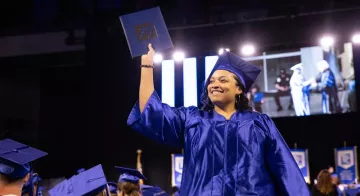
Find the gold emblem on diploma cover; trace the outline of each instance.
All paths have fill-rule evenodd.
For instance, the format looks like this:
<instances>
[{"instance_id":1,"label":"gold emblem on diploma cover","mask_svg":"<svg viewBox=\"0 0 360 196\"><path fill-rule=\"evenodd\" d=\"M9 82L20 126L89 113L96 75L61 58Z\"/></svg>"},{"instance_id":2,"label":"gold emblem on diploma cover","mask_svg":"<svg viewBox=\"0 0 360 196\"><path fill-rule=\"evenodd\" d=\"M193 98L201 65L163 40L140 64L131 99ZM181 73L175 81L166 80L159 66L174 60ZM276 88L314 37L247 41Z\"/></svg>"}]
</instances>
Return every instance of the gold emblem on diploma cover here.
<instances>
[{"instance_id":1,"label":"gold emblem on diploma cover","mask_svg":"<svg viewBox=\"0 0 360 196\"><path fill-rule=\"evenodd\" d=\"M135 27L137 35L138 40L141 41L146 41L148 40L157 38L158 36L156 29L154 24L150 23L143 23L145 24L136 25Z\"/></svg>"}]
</instances>

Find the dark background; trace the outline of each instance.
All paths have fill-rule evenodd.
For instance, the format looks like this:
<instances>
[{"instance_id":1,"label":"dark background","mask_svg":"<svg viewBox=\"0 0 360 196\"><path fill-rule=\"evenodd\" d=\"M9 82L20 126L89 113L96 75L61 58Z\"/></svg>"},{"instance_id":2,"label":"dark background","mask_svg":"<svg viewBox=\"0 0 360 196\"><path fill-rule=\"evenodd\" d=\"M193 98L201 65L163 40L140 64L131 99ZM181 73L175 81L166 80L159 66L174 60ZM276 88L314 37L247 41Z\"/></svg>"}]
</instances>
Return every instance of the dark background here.
<instances>
[{"instance_id":1,"label":"dark background","mask_svg":"<svg viewBox=\"0 0 360 196\"><path fill-rule=\"evenodd\" d=\"M34 164L42 178L71 177L80 167L89 168L99 163L103 164L109 180L117 180L118 174L113 170L114 165L136 168L136 149L143 149L142 161L144 172L148 179L147 183L161 186L169 191L171 179L170 153L180 153L182 149L174 149L157 144L130 130L126 125L127 116L137 99L140 74L139 59L131 59L118 16L138 10L160 5L171 34L175 47L185 50L189 56L199 57L216 54L220 44L237 51L243 41L255 41L259 51L279 51L296 49L300 47L316 45L321 34L329 32L336 36L337 43L349 42L353 33L359 30L360 3L355 1L267 1L263 0L223 1L188 0L166 1L145 0L131 1L102 0L94 1L68 0L64 1L48 0L46 4L36 0L20 1L21 0L5 1L0 8L1 37L8 36L61 31L71 31L76 28L86 29L87 35L79 42L85 44L85 50L81 51L0 58L0 139L9 137L47 151L49 155ZM273 120L291 148L296 141L299 148L309 148L310 169L312 180L320 170L334 164L334 148L343 146L344 140L350 146L359 144L360 132L359 113L350 113L339 115L314 116L299 118L278 118ZM355 46L355 65L358 78L360 69L360 47ZM69 38L67 44L75 44L74 39ZM360 94L359 84L356 92ZM155 83L159 87L159 79Z\"/></svg>"}]
</instances>

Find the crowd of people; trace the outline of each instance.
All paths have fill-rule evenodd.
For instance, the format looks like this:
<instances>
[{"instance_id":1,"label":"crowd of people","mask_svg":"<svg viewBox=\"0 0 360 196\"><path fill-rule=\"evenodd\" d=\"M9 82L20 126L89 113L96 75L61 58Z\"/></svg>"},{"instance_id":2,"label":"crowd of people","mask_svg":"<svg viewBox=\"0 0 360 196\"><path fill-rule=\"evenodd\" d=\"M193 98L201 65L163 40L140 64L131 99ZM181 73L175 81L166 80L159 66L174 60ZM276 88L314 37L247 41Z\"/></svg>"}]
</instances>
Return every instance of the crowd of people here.
<instances>
[{"instance_id":1,"label":"crowd of people","mask_svg":"<svg viewBox=\"0 0 360 196\"><path fill-rule=\"evenodd\" d=\"M329 167L328 169L324 169L320 171L315 181L315 185L311 188L311 192L312 196L360 196L360 187L356 184L344 185L340 183L340 179L339 174L335 173L333 167Z\"/></svg>"},{"instance_id":2,"label":"crowd of people","mask_svg":"<svg viewBox=\"0 0 360 196\"><path fill-rule=\"evenodd\" d=\"M142 185L139 180L146 180L145 176L139 171L135 169L116 167L119 174L118 182L109 182L107 181L101 164L87 170L83 169L80 169L77 174L68 179L62 181L48 191L48 195L53 196L83 196L81 195L95 196L171 196L160 188L156 186ZM43 195L44 187L39 186L40 176L35 172L31 166L31 163L42 157L47 155L47 153L10 139L0 140L0 196L39 196Z\"/></svg>"}]
</instances>

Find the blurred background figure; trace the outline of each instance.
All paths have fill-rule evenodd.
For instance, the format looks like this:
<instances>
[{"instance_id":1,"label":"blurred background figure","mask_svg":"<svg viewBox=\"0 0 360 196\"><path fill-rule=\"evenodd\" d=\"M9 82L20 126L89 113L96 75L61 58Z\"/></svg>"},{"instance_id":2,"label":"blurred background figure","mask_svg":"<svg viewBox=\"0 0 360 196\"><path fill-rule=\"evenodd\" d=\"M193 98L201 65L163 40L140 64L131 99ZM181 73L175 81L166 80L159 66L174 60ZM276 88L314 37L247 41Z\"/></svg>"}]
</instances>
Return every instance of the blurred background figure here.
<instances>
[{"instance_id":1,"label":"blurred background figure","mask_svg":"<svg viewBox=\"0 0 360 196\"><path fill-rule=\"evenodd\" d=\"M322 101L323 113L340 113L342 112L342 108L341 108L338 96L338 89L336 83L336 79L334 74L329 68L329 64L324 60L321 61L317 63L317 67L320 73L317 75L316 80L313 84L312 86L322 93Z\"/></svg>"},{"instance_id":2,"label":"blurred background figure","mask_svg":"<svg viewBox=\"0 0 360 196\"><path fill-rule=\"evenodd\" d=\"M248 94L249 103L253 109L254 110L260 113L262 113L262 105L264 102L264 93L262 92L260 92L260 87L256 84L254 84L251 88Z\"/></svg>"},{"instance_id":3,"label":"blurred background figure","mask_svg":"<svg viewBox=\"0 0 360 196\"><path fill-rule=\"evenodd\" d=\"M118 182L118 186L119 194L121 196L142 196L141 192L140 179L142 180L146 180L145 176L139 171L135 169L119 167L114 167L119 171L120 175Z\"/></svg>"},{"instance_id":4,"label":"blurred background figure","mask_svg":"<svg viewBox=\"0 0 360 196\"><path fill-rule=\"evenodd\" d=\"M317 177L317 179L316 183L313 187L311 192L312 196L338 196L338 190L336 186L332 182L331 176L330 172L326 169L325 170L321 170Z\"/></svg>"},{"instance_id":5,"label":"blurred background figure","mask_svg":"<svg viewBox=\"0 0 360 196\"><path fill-rule=\"evenodd\" d=\"M347 85L348 97L349 108L350 112L354 112L357 111L356 96L356 90L355 83L356 85L355 79L355 75L353 72L346 80ZM351 63L352 68L354 67L353 63L353 59Z\"/></svg>"},{"instance_id":6,"label":"blurred background figure","mask_svg":"<svg viewBox=\"0 0 360 196\"><path fill-rule=\"evenodd\" d=\"M275 87L277 90L277 91L274 98L275 98L275 102L278 108L277 111L282 111L283 109L283 108L280 101L280 97L283 96L290 96L290 99L288 107L289 110L293 109L293 104L290 92L290 78L289 74L287 74L285 69L281 69L280 71L280 75L277 78L275 83Z\"/></svg>"},{"instance_id":7,"label":"blurred background figure","mask_svg":"<svg viewBox=\"0 0 360 196\"><path fill-rule=\"evenodd\" d=\"M306 81L306 80L303 74L303 66L301 63L293 66L291 69L293 71L293 75L292 75L290 80L291 94L295 111L296 112L296 116L306 116L310 115L309 93L309 89L308 87L310 86L311 82Z\"/></svg>"},{"instance_id":8,"label":"blurred background figure","mask_svg":"<svg viewBox=\"0 0 360 196\"><path fill-rule=\"evenodd\" d=\"M32 168L30 163L42 157L47 155L47 153L10 139L0 140L0 195L6 196L7 195L11 196L12 195L18 196L22 195L23 189L24 184L33 184L32 177ZM29 192L25 193L32 196L34 192L32 190L33 186L30 186Z\"/></svg>"}]
</instances>

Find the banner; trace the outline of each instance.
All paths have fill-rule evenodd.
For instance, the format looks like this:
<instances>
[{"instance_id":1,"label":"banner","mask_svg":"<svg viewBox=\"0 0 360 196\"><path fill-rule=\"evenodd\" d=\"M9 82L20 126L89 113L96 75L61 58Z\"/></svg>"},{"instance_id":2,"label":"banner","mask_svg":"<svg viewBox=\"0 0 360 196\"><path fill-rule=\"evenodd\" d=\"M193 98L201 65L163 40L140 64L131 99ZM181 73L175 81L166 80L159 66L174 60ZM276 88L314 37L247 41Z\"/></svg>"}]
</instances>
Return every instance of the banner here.
<instances>
[{"instance_id":1,"label":"banner","mask_svg":"<svg viewBox=\"0 0 360 196\"><path fill-rule=\"evenodd\" d=\"M291 149L291 152L295 160L303 175L306 182L310 184L311 183L310 180L309 163L308 154L308 150L306 149Z\"/></svg>"},{"instance_id":2,"label":"banner","mask_svg":"<svg viewBox=\"0 0 360 196\"><path fill-rule=\"evenodd\" d=\"M172 186L176 186L180 188L182 176L183 164L183 155L181 154L173 154L171 155L172 159Z\"/></svg>"},{"instance_id":3,"label":"banner","mask_svg":"<svg viewBox=\"0 0 360 196\"><path fill-rule=\"evenodd\" d=\"M358 173L357 166L357 147L355 146L356 147L351 147L335 148L335 156L336 172L339 176L341 184L351 184L355 182L357 182Z\"/></svg>"}]
</instances>

